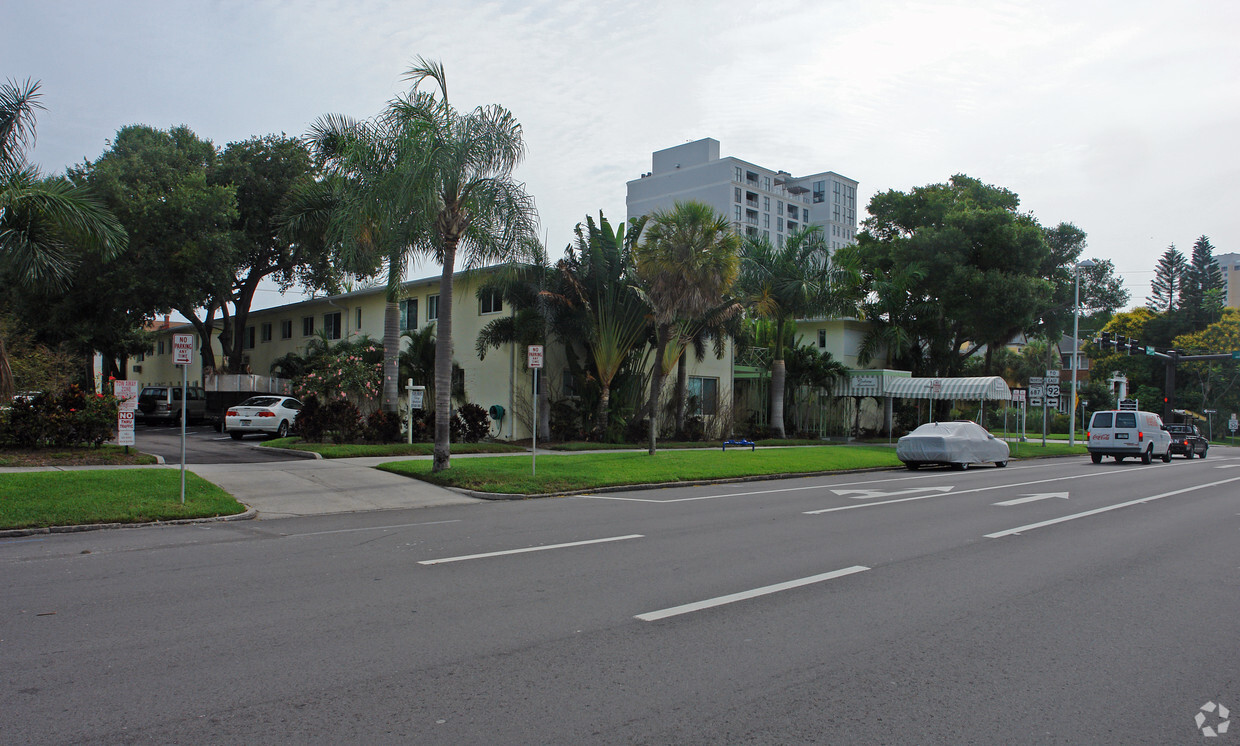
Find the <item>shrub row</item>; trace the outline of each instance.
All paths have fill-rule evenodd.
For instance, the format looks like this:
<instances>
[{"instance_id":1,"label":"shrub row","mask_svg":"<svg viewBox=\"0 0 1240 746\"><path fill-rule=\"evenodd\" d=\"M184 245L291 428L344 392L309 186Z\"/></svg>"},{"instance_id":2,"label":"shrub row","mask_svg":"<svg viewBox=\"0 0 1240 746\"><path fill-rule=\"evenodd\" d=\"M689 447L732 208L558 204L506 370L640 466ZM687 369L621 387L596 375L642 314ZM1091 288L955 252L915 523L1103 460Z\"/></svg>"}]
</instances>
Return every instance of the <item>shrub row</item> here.
<instances>
[{"instance_id":1,"label":"shrub row","mask_svg":"<svg viewBox=\"0 0 1240 746\"><path fill-rule=\"evenodd\" d=\"M381 410L376 411L364 418L355 404L344 398L331 399L324 403L313 393L305 398L296 421L295 432L306 441L316 442L349 443L388 443L400 441L402 436L401 419L399 415ZM466 404L455 412L450 425L452 442L477 442L489 435L490 421L486 411L476 404ZM414 442L428 442L434 438L435 416L433 410L416 410L411 424Z\"/></svg>"},{"instance_id":2,"label":"shrub row","mask_svg":"<svg viewBox=\"0 0 1240 746\"><path fill-rule=\"evenodd\" d=\"M90 444L97 447L113 437L117 425L118 403L114 396L103 394L93 394L73 385L61 392L40 394L32 399L15 400L6 411L0 413L0 443L15 448L65 447Z\"/></svg>"}]
</instances>

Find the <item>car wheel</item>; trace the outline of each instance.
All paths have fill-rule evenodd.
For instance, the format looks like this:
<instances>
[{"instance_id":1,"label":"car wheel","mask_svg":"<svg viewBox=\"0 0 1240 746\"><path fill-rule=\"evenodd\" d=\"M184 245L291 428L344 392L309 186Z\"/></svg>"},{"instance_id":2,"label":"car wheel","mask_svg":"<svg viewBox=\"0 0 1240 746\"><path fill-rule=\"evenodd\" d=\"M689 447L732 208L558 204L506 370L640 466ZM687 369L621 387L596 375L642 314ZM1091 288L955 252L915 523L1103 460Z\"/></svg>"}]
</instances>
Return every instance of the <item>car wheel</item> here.
<instances>
[{"instance_id":1,"label":"car wheel","mask_svg":"<svg viewBox=\"0 0 1240 746\"><path fill-rule=\"evenodd\" d=\"M230 432L229 434L233 440L241 440L244 434L240 432Z\"/></svg>"},{"instance_id":2,"label":"car wheel","mask_svg":"<svg viewBox=\"0 0 1240 746\"><path fill-rule=\"evenodd\" d=\"M965 462L958 462L951 464L952 469L960 471L968 470L969 464Z\"/></svg>"},{"instance_id":3,"label":"car wheel","mask_svg":"<svg viewBox=\"0 0 1240 746\"><path fill-rule=\"evenodd\" d=\"M1090 457L1093 464L1100 464L1103 458L1102 454L1098 454L1090 454Z\"/></svg>"},{"instance_id":4,"label":"car wheel","mask_svg":"<svg viewBox=\"0 0 1240 746\"><path fill-rule=\"evenodd\" d=\"M1152 445L1141 455L1141 460L1142 464L1149 465L1152 461Z\"/></svg>"},{"instance_id":5,"label":"car wheel","mask_svg":"<svg viewBox=\"0 0 1240 746\"><path fill-rule=\"evenodd\" d=\"M1200 458L1205 459L1207 455L1208 450L1208 446L1205 450L1204 448L1201 454L1200 453Z\"/></svg>"},{"instance_id":6,"label":"car wheel","mask_svg":"<svg viewBox=\"0 0 1240 746\"><path fill-rule=\"evenodd\" d=\"M1193 459L1195 455L1195 450L1192 446L1186 449L1185 458L1189 460Z\"/></svg>"},{"instance_id":7,"label":"car wheel","mask_svg":"<svg viewBox=\"0 0 1240 746\"><path fill-rule=\"evenodd\" d=\"M908 470L918 470L921 465L919 462L906 462L905 465Z\"/></svg>"},{"instance_id":8,"label":"car wheel","mask_svg":"<svg viewBox=\"0 0 1240 746\"><path fill-rule=\"evenodd\" d=\"M999 468L1003 468L1007 466L1008 462L1006 460L1002 461L999 461L995 462L995 466Z\"/></svg>"},{"instance_id":9,"label":"car wheel","mask_svg":"<svg viewBox=\"0 0 1240 746\"><path fill-rule=\"evenodd\" d=\"M1162 461L1165 463L1170 463L1171 459L1171 453L1169 449L1162 454Z\"/></svg>"},{"instance_id":10,"label":"car wheel","mask_svg":"<svg viewBox=\"0 0 1240 746\"><path fill-rule=\"evenodd\" d=\"M289 430L289 425L287 421L281 421L281 422L276 432L276 438L282 438L287 437Z\"/></svg>"}]
</instances>

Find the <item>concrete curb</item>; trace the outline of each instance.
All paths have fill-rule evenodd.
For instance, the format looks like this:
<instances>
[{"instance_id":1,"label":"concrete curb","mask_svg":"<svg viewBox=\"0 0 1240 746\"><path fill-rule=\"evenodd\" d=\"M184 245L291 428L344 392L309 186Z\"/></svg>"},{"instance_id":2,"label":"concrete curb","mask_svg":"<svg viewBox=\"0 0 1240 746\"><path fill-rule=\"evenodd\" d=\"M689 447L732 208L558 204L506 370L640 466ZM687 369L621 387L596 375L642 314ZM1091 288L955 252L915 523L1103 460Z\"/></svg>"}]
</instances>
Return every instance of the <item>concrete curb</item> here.
<instances>
[{"instance_id":1,"label":"concrete curb","mask_svg":"<svg viewBox=\"0 0 1240 746\"><path fill-rule=\"evenodd\" d=\"M305 451L298 449L287 448L269 447L262 444L251 445L251 448L262 450L270 453L275 452L294 455L301 458L306 458L318 460L323 460L323 456L317 452L311 451Z\"/></svg>"},{"instance_id":2,"label":"concrete curb","mask_svg":"<svg viewBox=\"0 0 1240 746\"><path fill-rule=\"evenodd\" d=\"M37 535L68 533L77 533L96 530L113 529L139 528L221 522L228 522L255 519L259 513L256 509L246 506L246 511L234 515L137 523L108 523L21 529L10 529L0 530L0 538L12 538Z\"/></svg>"}]
</instances>

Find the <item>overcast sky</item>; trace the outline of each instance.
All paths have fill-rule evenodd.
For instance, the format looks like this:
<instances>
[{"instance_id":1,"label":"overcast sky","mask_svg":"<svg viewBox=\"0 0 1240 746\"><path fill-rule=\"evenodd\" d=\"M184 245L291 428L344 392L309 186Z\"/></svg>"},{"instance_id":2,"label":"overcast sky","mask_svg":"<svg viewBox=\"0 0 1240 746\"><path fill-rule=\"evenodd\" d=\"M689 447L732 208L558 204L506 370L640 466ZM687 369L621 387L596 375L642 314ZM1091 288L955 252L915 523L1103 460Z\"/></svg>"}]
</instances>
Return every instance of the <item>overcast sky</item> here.
<instances>
[{"instance_id":1,"label":"overcast sky","mask_svg":"<svg viewBox=\"0 0 1240 746\"><path fill-rule=\"evenodd\" d=\"M218 145L268 133L301 134L325 112L369 118L406 87L400 77L418 55L444 62L452 102L461 109L492 102L507 106L523 124L529 154L517 174L537 201L544 233L554 256L570 241L574 224L601 210L615 222L625 217L625 182L650 169L651 151L709 136L721 141L721 153L797 174L832 170L860 181L860 205L877 192L941 182L960 172L1012 190L1044 225L1073 222L1089 234L1088 256L1112 259L1138 305L1144 302L1155 262L1173 241L1187 255L1196 236L1209 234L1218 254L1240 250L1240 4L1230 0L1064 0L715 2L501 1L342 0L338 2L6 0L0 40L0 78L43 81L34 161L49 173L99 156L117 130L127 124L186 125ZM257 307L286 302L270 290Z\"/></svg>"}]
</instances>

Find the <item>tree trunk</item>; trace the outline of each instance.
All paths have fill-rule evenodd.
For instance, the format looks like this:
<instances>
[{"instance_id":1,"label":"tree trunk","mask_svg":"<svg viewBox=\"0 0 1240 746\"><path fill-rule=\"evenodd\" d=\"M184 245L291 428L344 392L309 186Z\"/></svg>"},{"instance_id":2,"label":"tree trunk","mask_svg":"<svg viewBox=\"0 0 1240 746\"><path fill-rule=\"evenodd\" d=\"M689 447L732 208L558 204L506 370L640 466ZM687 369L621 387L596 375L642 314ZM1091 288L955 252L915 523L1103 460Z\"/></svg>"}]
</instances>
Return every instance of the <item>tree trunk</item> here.
<instances>
[{"instance_id":1,"label":"tree trunk","mask_svg":"<svg viewBox=\"0 0 1240 746\"><path fill-rule=\"evenodd\" d=\"M664 355L664 349L670 335L670 325L664 324L659 326L656 335L656 348L652 376L649 406L649 455L655 455L657 442L658 420L658 406L663 380L662 368Z\"/></svg>"},{"instance_id":2,"label":"tree trunk","mask_svg":"<svg viewBox=\"0 0 1240 746\"><path fill-rule=\"evenodd\" d=\"M443 257L436 336L435 379L435 427L432 472L438 472L450 468L451 381L453 348L452 339L452 305L453 275L457 242L450 240L445 242Z\"/></svg>"},{"instance_id":3,"label":"tree trunk","mask_svg":"<svg viewBox=\"0 0 1240 746\"><path fill-rule=\"evenodd\" d=\"M786 438L784 420L784 402L786 371L785 360L777 359L772 362L770 417L770 429L773 438Z\"/></svg>"},{"instance_id":4,"label":"tree trunk","mask_svg":"<svg viewBox=\"0 0 1240 746\"><path fill-rule=\"evenodd\" d=\"M386 301L384 311L382 407L384 411L395 413L398 408L399 386L399 357L401 340L399 332L399 302L390 296Z\"/></svg>"},{"instance_id":5,"label":"tree trunk","mask_svg":"<svg viewBox=\"0 0 1240 746\"><path fill-rule=\"evenodd\" d=\"M210 332L213 326L215 308L209 308L205 320L198 319L196 315L181 308L175 308L180 313L189 320L199 335L202 371L217 370L216 362L210 338Z\"/></svg>"},{"instance_id":6,"label":"tree trunk","mask_svg":"<svg viewBox=\"0 0 1240 746\"><path fill-rule=\"evenodd\" d=\"M539 416L538 431L543 434L544 440L550 440L551 436L550 425L550 410L549 383L546 379L547 371L545 367L538 372L540 388L538 395Z\"/></svg>"},{"instance_id":7,"label":"tree trunk","mask_svg":"<svg viewBox=\"0 0 1240 746\"><path fill-rule=\"evenodd\" d=\"M677 437L681 437L685 428L686 410L687 368L686 355L687 349L682 351L677 363L677 375L676 388L674 393L675 425Z\"/></svg>"},{"instance_id":8,"label":"tree trunk","mask_svg":"<svg viewBox=\"0 0 1240 746\"><path fill-rule=\"evenodd\" d=\"M609 425L609 416L610 384L600 381L601 391L596 420L596 428L599 442L605 441Z\"/></svg>"}]
</instances>

